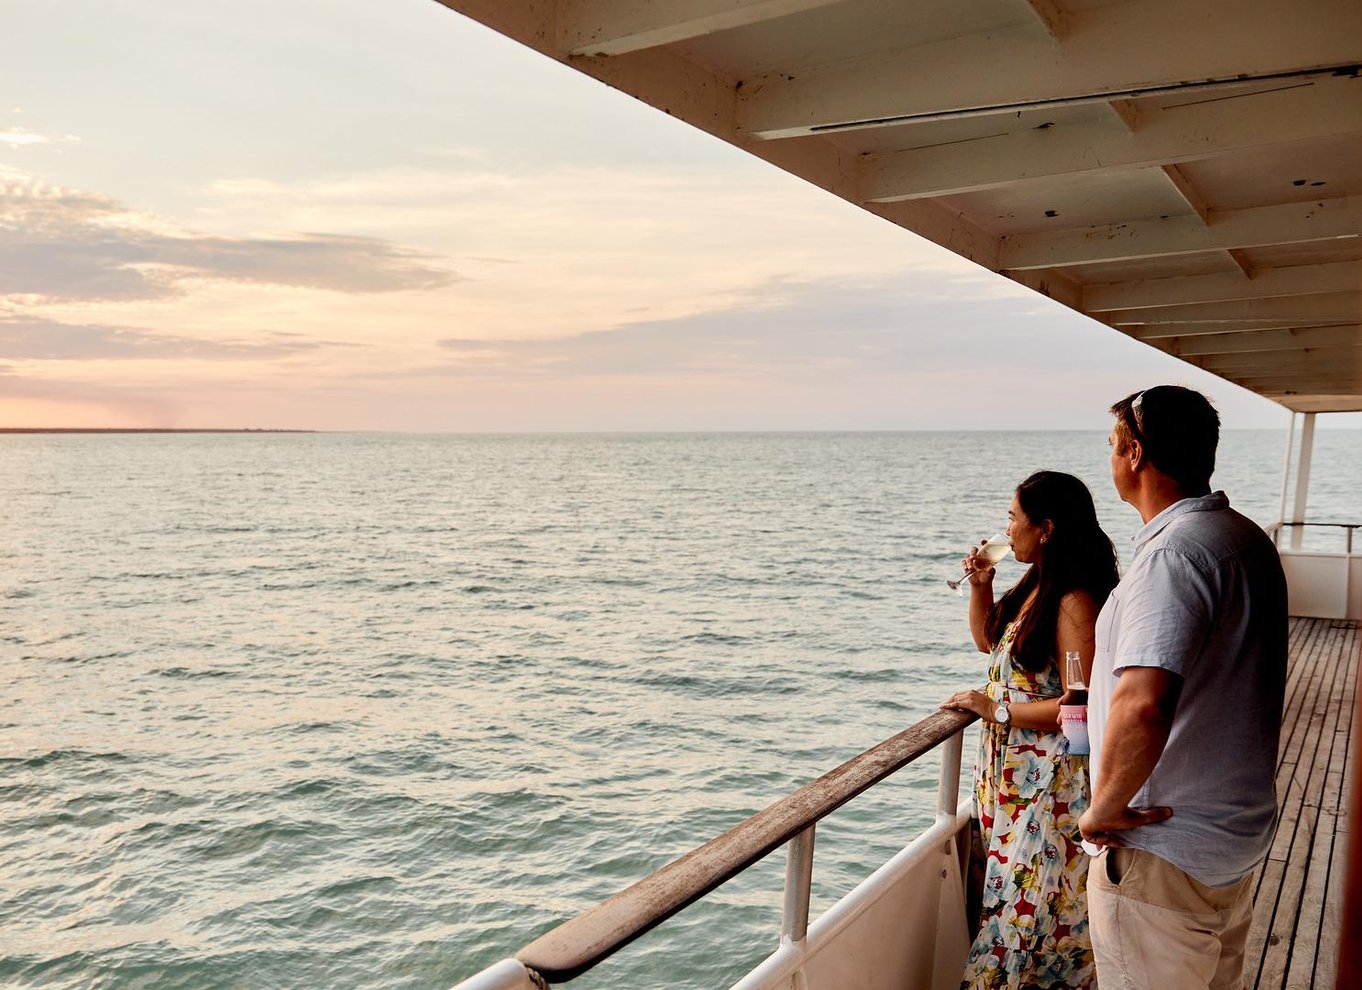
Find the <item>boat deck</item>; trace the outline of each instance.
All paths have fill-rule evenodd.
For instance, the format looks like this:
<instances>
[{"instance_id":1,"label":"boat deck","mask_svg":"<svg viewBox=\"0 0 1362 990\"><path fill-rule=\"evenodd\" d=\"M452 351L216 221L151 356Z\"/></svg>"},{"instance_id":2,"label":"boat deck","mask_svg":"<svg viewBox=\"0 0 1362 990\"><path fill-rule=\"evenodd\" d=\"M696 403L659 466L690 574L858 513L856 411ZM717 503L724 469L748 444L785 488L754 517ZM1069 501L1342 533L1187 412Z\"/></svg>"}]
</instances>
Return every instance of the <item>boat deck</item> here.
<instances>
[{"instance_id":1,"label":"boat deck","mask_svg":"<svg viewBox=\"0 0 1362 990\"><path fill-rule=\"evenodd\" d=\"M1335 987L1341 934L1349 824L1348 783L1352 775L1352 736L1360 647L1359 628L1356 622L1301 618L1292 620L1288 684L1276 783L1282 810L1277 832L1254 896L1254 920L1247 946L1246 975L1256 974L1248 985L1258 990Z\"/></svg>"}]
</instances>

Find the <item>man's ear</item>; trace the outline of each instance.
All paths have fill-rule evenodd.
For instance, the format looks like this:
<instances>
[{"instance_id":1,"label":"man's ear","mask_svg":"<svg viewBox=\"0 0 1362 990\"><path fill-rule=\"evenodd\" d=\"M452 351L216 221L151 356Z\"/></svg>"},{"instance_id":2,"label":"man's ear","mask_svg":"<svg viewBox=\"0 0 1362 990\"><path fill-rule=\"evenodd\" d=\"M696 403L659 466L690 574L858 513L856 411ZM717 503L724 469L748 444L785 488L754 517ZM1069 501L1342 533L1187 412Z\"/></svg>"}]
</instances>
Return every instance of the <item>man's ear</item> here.
<instances>
[{"instance_id":1,"label":"man's ear","mask_svg":"<svg viewBox=\"0 0 1362 990\"><path fill-rule=\"evenodd\" d=\"M1133 437L1128 440L1128 448L1126 455L1129 461L1132 470L1138 470L1141 466L1146 466L1147 462L1142 443Z\"/></svg>"}]
</instances>

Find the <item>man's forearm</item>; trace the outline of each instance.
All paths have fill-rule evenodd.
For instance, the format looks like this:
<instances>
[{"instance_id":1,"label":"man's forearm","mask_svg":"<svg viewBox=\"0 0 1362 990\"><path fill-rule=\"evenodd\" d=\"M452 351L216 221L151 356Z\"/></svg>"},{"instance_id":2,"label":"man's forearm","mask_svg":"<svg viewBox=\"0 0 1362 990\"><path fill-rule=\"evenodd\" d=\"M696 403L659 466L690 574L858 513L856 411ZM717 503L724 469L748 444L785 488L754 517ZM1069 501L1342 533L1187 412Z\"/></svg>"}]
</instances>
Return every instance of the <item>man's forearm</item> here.
<instances>
[{"instance_id":1,"label":"man's forearm","mask_svg":"<svg viewBox=\"0 0 1362 990\"><path fill-rule=\"evenodd\" d=\"M1102 747L1100 773L1092 805L1095 812L1102 816L1125 809L1151 774L1161 755L1169 737L1179 684L1163 671L1152 668L1128 668L1122 675L1111 700Z\"/></svg>"}]
</instances>

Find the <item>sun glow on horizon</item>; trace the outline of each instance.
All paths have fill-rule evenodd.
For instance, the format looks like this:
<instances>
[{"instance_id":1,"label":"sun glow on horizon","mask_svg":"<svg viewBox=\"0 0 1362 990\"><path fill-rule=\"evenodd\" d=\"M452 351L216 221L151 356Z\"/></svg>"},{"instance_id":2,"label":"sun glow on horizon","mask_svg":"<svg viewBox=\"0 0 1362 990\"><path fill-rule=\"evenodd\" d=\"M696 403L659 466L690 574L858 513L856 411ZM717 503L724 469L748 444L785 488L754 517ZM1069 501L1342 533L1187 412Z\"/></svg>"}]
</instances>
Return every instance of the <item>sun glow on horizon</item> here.
<instances>
[{"instance_id":1,"label":"sun glow on horizon","mask_svg":"<svg viewBox=\"0 0 1362 990\"><path fill-rule=\"evenodd\" d=\"M77 398L27 399L0 398L0 426L15 430L72 429L139 429L160 427L149 422L145 414L135 410L124 410L108 404L85 402Z\"/></svg>"}]
</instances>

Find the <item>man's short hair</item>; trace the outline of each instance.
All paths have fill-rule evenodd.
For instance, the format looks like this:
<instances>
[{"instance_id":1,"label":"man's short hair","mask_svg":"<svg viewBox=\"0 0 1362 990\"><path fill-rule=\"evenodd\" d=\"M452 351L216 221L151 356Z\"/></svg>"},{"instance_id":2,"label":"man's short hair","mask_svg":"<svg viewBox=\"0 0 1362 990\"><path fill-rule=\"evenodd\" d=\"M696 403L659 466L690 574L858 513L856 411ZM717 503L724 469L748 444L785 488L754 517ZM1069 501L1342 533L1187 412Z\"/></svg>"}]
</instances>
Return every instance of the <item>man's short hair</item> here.
<instances>
[{"instance_id":1,"label":"man's short hair","mask_svg":"<svg viewBox=\"0 0 1362 990\"><path fill-rule=\"evenodd\" d=\"M1214 471L1220 424L1219 415L1206 397L1195 390L1175 385L1161 385L1132 394L1115 403L1110 410L1116 418L1116 435L1119 453L1127 452L1131 439L1138 440L1149 462L1160 471L1172 478L1190 495L1208 492L1210 479Z\"/></svg>"}]
</instances>

